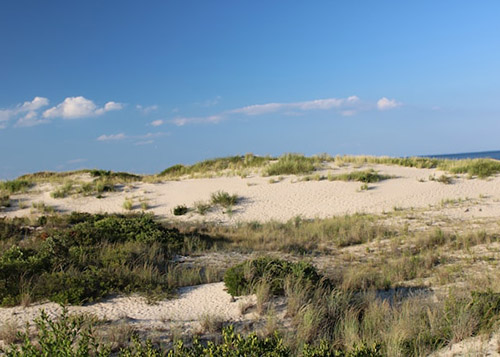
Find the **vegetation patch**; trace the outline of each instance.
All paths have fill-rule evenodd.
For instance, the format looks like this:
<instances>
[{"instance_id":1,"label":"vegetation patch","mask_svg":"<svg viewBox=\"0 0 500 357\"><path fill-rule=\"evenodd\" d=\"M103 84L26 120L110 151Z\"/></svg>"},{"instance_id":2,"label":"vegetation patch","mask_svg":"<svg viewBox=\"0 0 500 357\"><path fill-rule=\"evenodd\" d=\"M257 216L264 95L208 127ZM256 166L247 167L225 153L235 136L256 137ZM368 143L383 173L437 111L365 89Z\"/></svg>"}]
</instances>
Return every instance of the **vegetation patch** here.
<instances>
[{"instance_id":1,"label":"vegetation patch","mask_svg":"<svg viewBox=\"0 0 500 357\"><path fill-rule=\"evenodd\" d=\"M331 180L350 181L356 181L366 183L373 183L392 178L392 176L386 175L382 175L378 173L372 169L367 170L350 172L344 174L334 175Z\"/></svg>"},{"instance_id":2,"label":"vegetation patch","mask_svg":"<svg viewBox=\"0 0 500 357\"><path fill-rule=\"evenodd\" d=\"M174 207L172 212L173 212L174 215L177 216L185 215L188 211L188 207L184 205L178 205Z\"/></svg>"},{"instance_id":3,"label":"vegetation patch","mask_svg":"<svg viewBox=\"0 0 500 357\"><path fill-rule=\"evenodd\" d=\"M172 284L170 272L176 266L170 263L171 256L177 252L185 251L187 246L191 249L199 249L207 244L207 239L194 235L181 234L178 230L165 227L155 221L151 215L126 216L122 215L96 215L81 213L74 213L67 216L46 217L39 222L43 225L36 230L26 228L21 220L0 220L0 234L2 250L0 257L0 305L18 305L26 292L34 302L43 299L64 303L78 304L99 299L111 293L124 293L139 292L162 295L167 294L179 285ZM176 270L178 284L182 285L182 271ZM190 281L196 280L190 277Z\"/></svg>"},{"instance_id":4,"label":"vegetation patch","mask_svg":"<svg viewBox=\"0 0 500 357\"><path fill-rule=\"evenodd\" d=\"M7 193L12 194L21 192L25 192L33 185L30 181L22 179L15 179L17 180L4 181L0 181L0 192L2 191L6 191Z\"/></svg>"},{"instance_id":5,"label":"vegetation patch","mask_svg":"<svg viewBox=\"0 0 500 357\"><path fill-rule=\"evenodd\" d=\"M323 278L311 264L303 262L295 263L284 260L267 257L262 257L241 263L227 270L224 277L224 282L226 286L228 293L234 296L246 295L254 293L258 283L265 282L269 285L270 292L275 295L284 295L285 281L287 277L291 277L295 280L299 280L316 284Z\"/></svg>"},{"instance_id":6,"label":"vegetation patch","mask_svg":"<svg viewBox=\"0 0 500 357\"><path fill-rule=\"evenodd\" d=\"M240 198L235 194L232 195L224 191L218 191L216 192L211 194L211 203L214 205L219 205L225 208L227 208L233 206L237 204Z\"/></svg>"},{"instance_id":7,"label":"vegetation patch","mask_svg":"<svg viewBox=\"0 0 500 357\"><path fill-rule=\"evenodd\" d=\"M271 164L264 169L264 174L268 176L283 175L295 174L293 175L303 174L307 174L313 171L317 162L316 158L309 158L299 154L285 154L278 159L278 161Z\"/></svg>"},{"instance_id":8,"label":"vegetation patch","mask_svg":"<svg viewBox=\"0 0 500 357\"><path fill-rule=\"evenodd\" d=\"M216 173L229 170L235 172L241 170L261 167L268 163L271 159L270 157L263 157L250 154L241 155L219 158L202 161L192 165L187 166L180 164L174 165L166 169L159 174L160 177L176 178L181 176L188 175Z\"/></svg>"}]
</instances>

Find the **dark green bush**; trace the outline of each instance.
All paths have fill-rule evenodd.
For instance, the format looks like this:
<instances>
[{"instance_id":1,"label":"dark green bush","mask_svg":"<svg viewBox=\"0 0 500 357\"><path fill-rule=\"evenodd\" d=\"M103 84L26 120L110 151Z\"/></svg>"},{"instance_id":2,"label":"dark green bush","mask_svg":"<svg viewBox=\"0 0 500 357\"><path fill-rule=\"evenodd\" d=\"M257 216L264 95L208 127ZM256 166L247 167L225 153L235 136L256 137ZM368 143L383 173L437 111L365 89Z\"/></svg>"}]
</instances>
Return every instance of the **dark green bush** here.
<instances>
[{"instance_id":1,"label":"dark green bush","mask_svg":"<svg viewBox=\"0 0 500 357\"><path fill-rule=\"evenodd\" d=\"M173 214L176 216L185 215L188 211L188 210L187 206L183 205L179 205L173 208Z\"/></svg>"},{"instance_id":2,"label":"dark green bush","mask_svg":"<svg viewBox=\"0 0 500 357\"><path fill-rule=\"evenodd\" d=\"M35 230L23 227L24 220L0 220L0 236L4 250L0 254L0 305L14 305L19 304L24 294L28 293L33 301L45 299L63 303L78 304L99 299L111 293L145 292L160 295L167 293L174 287L169 285L167 276L172 255L185 249L204 249L210 242L210 237L180 234L177 229L164 227L153 219L151 215L136 215L132 216L74 213L68 216L54 217L45 217L43 229ZM189 237L189 244L185 246L185 237Z\"/></svg>"},{"instance_id":3,"label":"dark green bush","mask_svg":"<svg viewBox=\"0 0 500 357\"><path fill-rule=\"evenodd\" d=\"M285 279L290 276L295 279L316 284L323 278L310 263L302 262L295 263L284 260L267 257L262 257L238 264L227 270L224 277L224 282L230 295L237 296L253 293L256 284L264 279L270 284L271 293L278 295L283 295L284 289Z\"/></svg>"}]
</instances>

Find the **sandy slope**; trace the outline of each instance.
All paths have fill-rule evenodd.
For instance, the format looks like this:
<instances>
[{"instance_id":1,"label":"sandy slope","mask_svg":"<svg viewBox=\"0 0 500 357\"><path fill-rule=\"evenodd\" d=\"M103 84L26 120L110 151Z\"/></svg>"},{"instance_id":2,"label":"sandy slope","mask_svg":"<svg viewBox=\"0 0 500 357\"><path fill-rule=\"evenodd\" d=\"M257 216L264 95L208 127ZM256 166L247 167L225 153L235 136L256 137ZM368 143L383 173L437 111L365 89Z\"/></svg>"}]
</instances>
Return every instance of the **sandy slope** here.
<instances>
[{"instance_id":1,"label":"sandy slope","mask_svg":"<svg viewBox=\"0 0 500 357\"><path fill-rule=\"evenodd\" d=\"M241 317L240 304L244 302L251 302L255 300L254 296L241 297L234 299L225 291L224 282L181 288L177 298L160 301L154 304L148 304L145 299L137 295L116 297L107 299L100 302L83 306L69 306L69 313L86 313L95 315L99 318L113 321L120 320L125 320L139 328L151 329L171 326L179 324L185 328L197 328L197 321L205 314L221 317L226 321L238 321ZM61 307L54 303L35 304L25 308L19 306L0 309L0 321L5 322L9 321L17 323L20 328L27 322L32 322L40 313L41 308L50 316L57 316L61 311Z\"/></svg>"},{"instance_id":2,"label":"sandy slope","mask_svg":"<svg viewBox=\"0 0 500 357\"><path fill-rule=\"evenodd\" d=\"M247 178L229 177L167 181L155 184L139 183L124 187L121 191L107 194L105 198L99 199L95 197L69 197L62 199L52 199L49 193L56 188L49 184L38 186L35 191L27 195L19 195L12 197L21 199L28 208L22 209L15 208L0 214L10 216L17 216L30 214L32 202L43 202L63 212L77 211L96 212L125 212L122 206L125 198L133 198L135 210L140 209L140 199L147 199L150 211L162 217L173 218L172 210L176 205L185 204L191 208L196 201L208 201L212 192L222 190L237 194L244 199L235 207L232 215L224 214L221 209L214 209L204 217L194 212L176 219L189 220L205 220L226 222L247 221L256 220L261 221L276 220L285 221L298 215L309 218L330 216L356 212L375 213L391 211L395 208L425 208L431 205L438 206L442 200L455 199L482 199L467 211L463 209L449 209L445 212L455 218L486 217L500 217L500 176L487 179L468 179L462 176L454 179L454 183L449 185L429 180L430 175L440 176L442 172L430 169L422 169L380 165L366 166L372 167L381 173L397 177L371 185L371 190L359 192L360 182L327 181L329 180L300 182L298 177L288 176L278 183L269 184L269 178L256 176ZM361 168L348 167L339 169L325 170L323 174L330 172L334 174L356 170Z\"/></svg>"}]
</instances>

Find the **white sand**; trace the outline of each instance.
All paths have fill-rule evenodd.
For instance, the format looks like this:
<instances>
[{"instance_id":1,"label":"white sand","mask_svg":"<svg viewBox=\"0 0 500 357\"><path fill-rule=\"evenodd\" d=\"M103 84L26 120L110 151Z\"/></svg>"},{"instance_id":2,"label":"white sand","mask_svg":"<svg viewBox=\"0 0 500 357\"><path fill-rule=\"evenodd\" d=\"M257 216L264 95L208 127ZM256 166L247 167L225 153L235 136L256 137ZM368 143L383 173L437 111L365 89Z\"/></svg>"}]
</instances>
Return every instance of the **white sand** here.
<instances>
[{"instance_id":1,"label":"white sand","mask_svg":"<svg viewBox=\"0 0 500 357\"><path fill-rule=\"evenodd\" d=\"M81 306L69 306L69 313L85 313L94 315L99 318L113 321L124 319L128 322L145 329L166 328L179 324L185 328L197 328L197 322L204 315L218 316L226 321L237 321L242 317L240 311L240 304L244 302L251 302L255 300L254 296L241 297L234 299L226 292L223 282L183 288L179 289L179 297L168 300L162 300L154 304L148 304L144 298L136 295L110 298L97 303ZM42 309L51 317L57 316L61 311L61 307L53 302L33 305L25 308L20 306L0 309L0 322L15 322L21 328L26 322L30 323L39 316Z\"/></svg>"},{"instance_id":2,"label":"white sand","mask_svg":"<svg viewBox=\"0 0 500 357\"><path fill-rule=\"evenodd\" d=\"M487 217L500 217L500 176L487 179L467 179L464 175L454 179L454 184L445 184L429 180L430 175L441 176L442 172L431 169L422 169L380 165L370 165L362 168L372 167L381 173L397 176L395 178L368 185L372 188L367 191L358 191L362 183L356 182L331 181L326 180L320 181L299 182L297 176L286 176L281 182L270 184L269 178L256 176L244 178L236 177L224 177L208 179L189 179L152 184L146 183L137 183L119 192L105 194L105 198L99 199L95 197L69 197L62 199L51 198L49 193L56 188L49 184L38 186L39 193L12 196L24 201L27 208L23 209L14 208L0 215L13 216L30 215L32 202L43 202L63 212L79 211L92 212L126 212L123 206L124 198L133 198L135 211L140 210L140 199L146 199L150 208L149 211L161 217L185 220L201 220L223 222L280 220L285 221L299 215L306 218L322 218L334 215L358 213L379 213L391 211L395 208L426 208L430 205L439 206L442 200L455 199L473 199L481 201L467 211L459 208L445 210L447 214L456 218ZM181 217L174 217L171 210L177 205L184 204L192 208L195 201L209 201L211 193L221 190L243 197L242 202L234 207L232 215L224 214L222 209L215 209L204 216L191 212ZM351 167L331 170L332 174L356 170Z\"/></svg>"}]
</instances>

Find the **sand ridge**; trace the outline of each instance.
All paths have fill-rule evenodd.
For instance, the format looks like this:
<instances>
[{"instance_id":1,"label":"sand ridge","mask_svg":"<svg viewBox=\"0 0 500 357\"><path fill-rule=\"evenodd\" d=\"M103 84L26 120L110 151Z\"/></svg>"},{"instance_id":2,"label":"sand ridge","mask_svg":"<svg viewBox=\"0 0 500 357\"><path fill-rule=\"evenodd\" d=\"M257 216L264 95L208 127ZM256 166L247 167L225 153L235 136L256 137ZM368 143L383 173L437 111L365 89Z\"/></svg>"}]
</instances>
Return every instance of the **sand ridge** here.
<instances>
[{"instance_id":1,"label":"sand ridge","mask_svg":"<svg viewBox=\"0 0 500 357\"><path fill-rule=\"evenodd\" d=\"M479 203L467 210L459 209L452 209L445 211L454 218L465 219L473 217L500 217L500 176L483 179L468 179L463 175L454 177L451 185L430 180L429 177L438 177L444 173L434 169L422 169L383 165L366 165L361 168L349 167L326 170L318 173L326 176L329 172L335 174L370 168L394 178L375 183L369 184L370 190L360 191L361 182L327 181L301 181L301 176L284 176L278 183L270 183L270 178L256 175L243 178L239 177L226 177L186 179L156 183L135 183L125 187L119 192L106 193L104 198L90 197L69 197L57 199L51 197L50 193L58 187L50 184L39 185L34 192L11 196L23 201L27 208L21 209L15 207L0 214L9 217L30 215L32 202L43 202L61 212L79 211L92 213L105 212L127 212L123 207L124 200L128 198L134 202L134 211L140 211L140 202L144 200L148 202L148 211L163 218L193 221L209 221L231 223L242 221L267 221L271 220L286 221L297 216L308 218L322 218L338 215L358 213L381 213L400 208L427 208L440 205L444 200L455 200L480 199ZM173 216L172 211L175 206L184 204L192 208L197 201L208 201L212 193L220 190L241 196L241 202L233 208L231 214L225 214L223 209L213 209L203 216L193 211L184 216L179 217Z\"/></svg>"}]
</instances>

